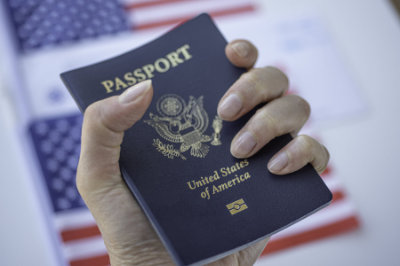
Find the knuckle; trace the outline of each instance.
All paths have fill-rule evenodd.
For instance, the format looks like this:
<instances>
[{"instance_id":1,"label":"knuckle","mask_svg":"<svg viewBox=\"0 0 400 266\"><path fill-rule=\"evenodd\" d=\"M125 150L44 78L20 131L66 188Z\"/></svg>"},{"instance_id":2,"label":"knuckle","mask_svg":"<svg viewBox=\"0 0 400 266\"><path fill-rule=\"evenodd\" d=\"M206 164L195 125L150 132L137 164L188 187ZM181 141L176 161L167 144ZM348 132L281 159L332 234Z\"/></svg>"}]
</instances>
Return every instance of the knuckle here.
<instances>
[{"instance_id":1,"label":"knuckle","mask_svg":"<svg viewBox=\"0 0 400 266\"><path fill-rule=\"evenodd\" d=\"M326 168L328 164L330 155L326 147L315 140L313 138L306 135L301 135L297 137L296 137L298 142L299 142L301 147L303 156L307 157L309 162L311 162L318 173L322 173Z\"/></svg>"},{"instance_id":2,"label":"knuckle","mask_svg":"<svg viewBox=\"0 0 400 266\"><path fill-rule=\"evenodd\" d=\"M289 80L286 74L278 68L272 66L268 66L264 68L269 74L272 77L280 84L282 84L282 88L283 86L287 91L287 89L289 85Z\"/></svg>"},{"instance_id":3,"label":"knuckle","mask_svg":"<svg viewBox=\"0 0 400 266\"><path fill-rule=\"evenodd\" d=\"M89 106L86 110L89 112L88 117L87 119L91 121L90 123L94 126L99 129L104 129L111 132L112 133L117 130L113 130L113 126L116 122L116 121L112 114L110 113L109 102L106 102L109 98L94 103ZM85 114L86 116L86 112L85 110Z\"/></svg>"},{"instance_id":4,"label":"knuckle","mask_svg":"<svg viewBox=\"0 0 400 266\"><path fill-rule=\"evenodd\" d=\"M308 155L310 157L312 157L312 149L314 142L312 138L306 135L300 135L296 137L296 138L302 149L304 153Z\"/></svg>"},{"instance_id":5,"label":"knuckle","mask_svg":"<svg viewBox=\"0 0 400 266\"><path fill-rule=\"evenodd\" d=\"M266 86L267 80L264 80L266 76L265 69L261 68L254 68L243 75L243 79L245 83L246 81L246 86L249 90L247 91L252 91L252 93L251 97L255 97L259 98L260 101L266 101L272 98L274 94L271 90L268 89L268 86Z\"/></svg>"},{"instance_id":6,"label":"knuckle","mask_svg":"<svg viewBox=\"0 0 400 266\"><path fill-rule=\"evenodd\" d=\"M287 97L291 98L291 100L293 100L295 105L297 106L299 110L303 112L308 118L311 112L311 107L309 103L303 98L297 95L288 95Z\"/></svg>"},{"instance_id":7,"label":"knuckle","mask_svg":"<svg viewBox=\"0 0 400 266\"><path fill-rule=\"evenodd\" d=\"M99 102L94 102L96 103L93 103L87 107L84 113L84 124L88 124L88 125L96 127L96 128L104 124L104 123L106 119L103 109L99 107L101 107Z\"/></svg>"},{"instance_id":8,"label":"knuckle","mask_svg":"<svg viewBox=\"0 0 400 266\"><path fill-rule=\"evenodd\" d=\"M96 102L91 104L86 108L86 110L84 112L84 117L89 117L89 118L97 115L95 114L98 113L98 107L97 109L98 102Z\"/></svg>"},{"instance_id":9,"label":"knuckle","mask_svg":"<svg viewBox=\"0 0 400 266\"><path fill-rule=\"evenodd\" d=\"M265 125L265 128L268 128L269 131L272 131L275 136L282 134L282 131L277 120L270 114L266 108L260 108L262 109L258 109L255 114L255 119L258 120L254 122L256 123L260 123Z\"/></svg>"},{"instance_id":10,"label":"knuckle","mask_svg":"<svg viewBox=\"0 0 400 266\"><path fill-rule=\"evenodd\" d=\"M95 126L99 124L99 123L103 123L106 118L106 117L104 113L104 108L102 108L102 101L98 101L89 105L84 112L84 118L83 122L84 126L87 125Z\"/></svg>"},{"instance_id":11,"label":"knuckle","mask_svg":"<svg viewBox=\"0 0 400 266\"><path fill-rule=\"evenodd\" d=\"M251 88L256 88L256 87L258 83L259 78L256 72L258 71L255 69L252 70L247 72L242 75L242 80L246 85L246 87Z\"/></svg>"}]
</instances>

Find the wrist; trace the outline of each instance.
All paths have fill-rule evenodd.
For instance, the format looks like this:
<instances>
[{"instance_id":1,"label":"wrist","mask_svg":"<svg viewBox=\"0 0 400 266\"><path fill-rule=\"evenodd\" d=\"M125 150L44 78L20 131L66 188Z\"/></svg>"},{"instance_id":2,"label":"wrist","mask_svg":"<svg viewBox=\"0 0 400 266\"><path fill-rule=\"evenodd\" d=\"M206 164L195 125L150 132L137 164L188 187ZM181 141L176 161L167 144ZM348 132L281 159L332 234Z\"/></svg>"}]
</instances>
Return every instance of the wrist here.
<instances>
[{"instance_id":1,"label":"wrist","mask_svg":"<svg viewBox=\"0 0 400 266\"><path fill-rule=\"evenodd\" d=\"M126 247L114 247L116 246L111 247L106 244L110 260L110 264L113 266L117 266L124 265L122 266L139 265L143 266L166 265L175 265L165 249L159 241L150 241L147 243L140 243Z\"/></svg>"}]
</instances>

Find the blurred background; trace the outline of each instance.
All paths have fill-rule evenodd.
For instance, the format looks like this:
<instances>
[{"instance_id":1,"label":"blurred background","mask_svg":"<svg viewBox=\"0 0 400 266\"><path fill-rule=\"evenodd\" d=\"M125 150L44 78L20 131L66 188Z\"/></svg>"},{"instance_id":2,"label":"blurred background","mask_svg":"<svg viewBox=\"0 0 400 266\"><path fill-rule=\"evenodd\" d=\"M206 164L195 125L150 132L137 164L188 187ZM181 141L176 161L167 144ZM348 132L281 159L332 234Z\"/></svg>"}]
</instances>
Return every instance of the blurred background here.
<instances>
[{"instance_id":1,"label":"blurred background","mask_svg":"<svg viewBox=\"0 0 400 266\"><path fill-rule=\"evenodd\" d=\"M75 171L79 155L81 115L59 78L61 72L108 58L139 46L167 31L179 23L202 12L210 13L227 39L247 38L257 45L260 55L257 66L273 65L283 70L291 80L290 92L301 95L310 102L313 114L302 132L312 135L327 146L331 154L330 166L321 176L335 196L330 206L273 236L256 265L400 265L398 246L400 218L399 198L400 178L398 172L400 144L399 102L400 96L400 31L399 0L335 0L215 0L89 0L3 0L0 4L0 192L0 265L109 265L108 258L99 232L92 217L79 196L74 185Z\"/></svg>"}]
</instances>

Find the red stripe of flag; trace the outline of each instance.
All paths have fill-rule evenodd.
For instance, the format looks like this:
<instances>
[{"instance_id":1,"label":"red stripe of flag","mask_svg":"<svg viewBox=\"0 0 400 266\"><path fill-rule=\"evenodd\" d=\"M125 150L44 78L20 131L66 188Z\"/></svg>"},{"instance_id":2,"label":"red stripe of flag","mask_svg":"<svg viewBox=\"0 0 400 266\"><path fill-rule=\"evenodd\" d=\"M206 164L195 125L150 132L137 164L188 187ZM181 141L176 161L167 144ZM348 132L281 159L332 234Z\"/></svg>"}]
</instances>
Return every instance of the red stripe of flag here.
<instances>
[{"instance_id":1,"label":"red stripe of flag","mask_svg":"<svg viewBox=\"0 0 400 266\"><path fill-rule=\"evenodd\" d=\"M177 2L185 2L188 0L157 0L155 1L143 1L143 2L127 4L124 8L127 10L129 10L141 8L156 6L159 6L165 4L169 4Z\"/></svg>"},{"instance_id":2,"label":"red stripe of flag","mask_svg":"<svg viewBox=\"0 0 400 266\"><path fill-rule=\"evenodd\" d=\"M212 11L208 13L213 17L219 17L229 15L239 14L240 13L251 12L255 11L255 6L251 4L248 4L248 5L227 9L216 11Z\"/></svg>"},{"instance_id":3,"label":"red stripe of flag","mask_svg":"<svg viewBox=\"0 0 400 266\"><path fill-rule=\"evenodd\" d=\"M194 16L195 15L186 15L188 16L183 16L176 18L163 20L135 25L131 26L133 30L141 30L154 28L158 27L171 25L180 23L184 21L188 20ZM223 9L225 10L213 11L209 12L209 13L213 18L226 16L229 15L239 14L242 13L255 11L255 9L254 5L250 4L242 6L231 8Z\"/></svg>"},{"instance_id":4,"label":"red stripe of flag","mask_svg":"<svg viewBox=\"0 0 400 266\"><path fill-rule=\"evenodd\" d=\"M332 169L331 166L328 165L326 169L325 168L324 172L321 173L321 176L324 177L330 175L332 173Z\"/></svg>"},{"instance_id":5,"label":"red stripe of flag","mask_svg":"<svg viewBox=\"0 0 400 266\"><path fill-rule=\"evenodd\" d=\"M103 255L92 257L82 259L78 259L70 261L70 266L103 266L110 265L110 262L108 254L103 254Z\"/></svg>"},{"instance_id":6,"label":"red stripe of flag","mask_svg":"<svg viewBox=\"0 0 400 266\"><path fill-rule=\"evenodd\" d=\"M61 237L64 243L65 242L96 236L102 235L101 234L97 226L98 225L89 225L91 226L87 226L74 229L63 230L61 233Z\"/></svg>"},{"instance_id":7,"label":"red stripe of flag","mask_svg":"<svg viewBox=\"0 0 400 266\"><path fill-rule=\"evenodd\" d=\"M331 195L333 195L331 204L334 203L335 203L344 199L345 197L345 195L343 191L335 191L331 193L333 194Z\"/></svg>"}]
</instances>

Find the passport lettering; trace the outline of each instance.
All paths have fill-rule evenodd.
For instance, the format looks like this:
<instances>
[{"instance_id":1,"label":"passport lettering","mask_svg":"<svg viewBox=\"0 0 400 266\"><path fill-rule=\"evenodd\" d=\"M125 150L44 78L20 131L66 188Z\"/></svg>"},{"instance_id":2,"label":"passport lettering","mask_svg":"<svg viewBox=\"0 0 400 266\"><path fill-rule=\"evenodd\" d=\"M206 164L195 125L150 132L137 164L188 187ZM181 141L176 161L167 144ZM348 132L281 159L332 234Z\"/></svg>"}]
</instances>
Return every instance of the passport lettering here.
<instances>
[{"instance_id":1,"label":"passport lettering","mask_svg":"<svg viewBox=\"0 0 400 266\"><path fill-rule=\"evenodd\" d=\"M220 168L219 170L214 170L212 174L208 176L202 176L196 180L192 180L186 183L191 191L192 190L201 189L200 196L204 199L210 200L211 196L229 189L251 178L251 174L248 172L241 173L238 171L246 167L250 164L248 160L244 159L243 161L237 162L233 165L225 167ZM211 184L218 181L221 179L224 182L217 184ZM228 177L229 175L230 180L222 179L220 177ZM234 176L232 179L232 175Z\"/></svg>"},{"instance_id":2,"label":"passport lettering","mask_svg":"<svg viewBox=\"0 0 400 266\"><path fill-rule=\"evenodd\" d=\"M173 51L169 53L163 57L157 59L154 63L145 65L130 72L127 72L121 76L117 76L112 80L105 80L100 83L105 89L106 93L110 93L121 90L121 89L125 89L147 79L150 79L154 77L156 73L164 73L168 71L171 67L174 68L183 63L191 59L193 57L189 51L190 47L189 44L186 44Z\"/></svg>"}]
</instances>

